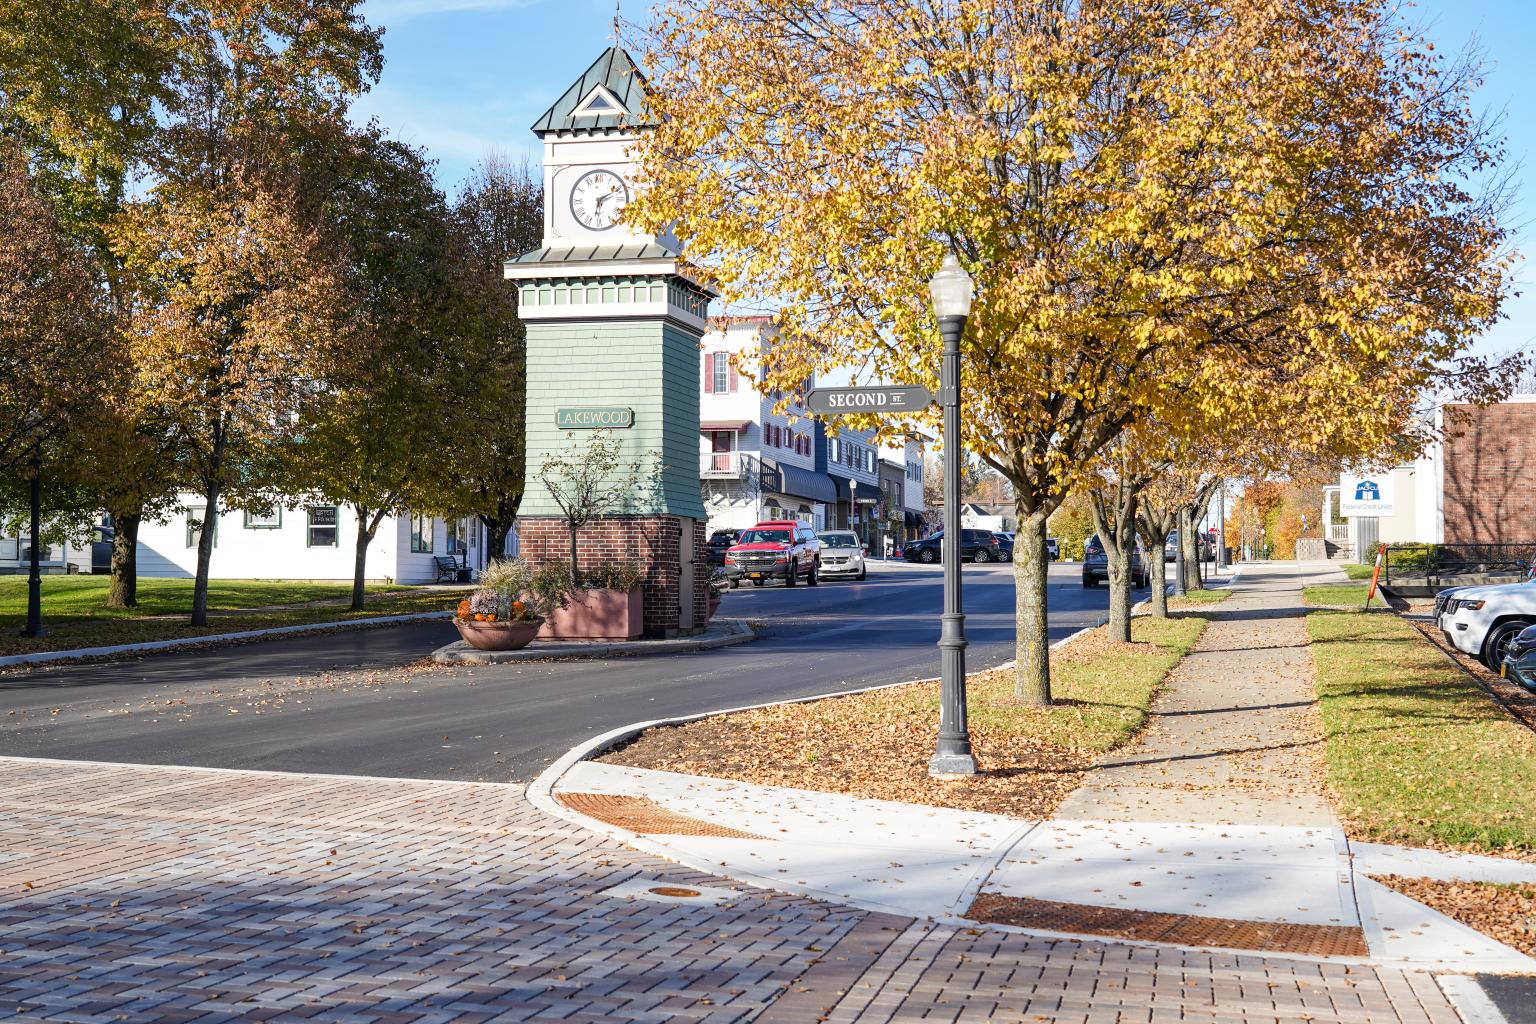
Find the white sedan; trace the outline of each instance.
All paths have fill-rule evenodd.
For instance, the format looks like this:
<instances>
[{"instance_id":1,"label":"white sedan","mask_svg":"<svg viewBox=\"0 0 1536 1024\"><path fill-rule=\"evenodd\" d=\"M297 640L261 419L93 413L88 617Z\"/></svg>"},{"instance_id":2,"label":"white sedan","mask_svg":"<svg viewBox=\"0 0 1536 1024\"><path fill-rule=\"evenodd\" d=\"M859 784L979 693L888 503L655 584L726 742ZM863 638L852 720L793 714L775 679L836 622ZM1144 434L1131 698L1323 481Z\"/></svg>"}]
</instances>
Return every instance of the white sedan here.
<instances>
[{"instance_id":1,"label":"white sedan","mask_svg":"<svg viewBox=\"0 0 1536 1024\"><path fill-rule=\"evenodd\" d=\"M863 547L858 537L850 531L834 531L820 533L821 550L820 573L823 578L838 576L852 576L860 581L867 578L867 567Z\"/></svg>"}]
</instances>

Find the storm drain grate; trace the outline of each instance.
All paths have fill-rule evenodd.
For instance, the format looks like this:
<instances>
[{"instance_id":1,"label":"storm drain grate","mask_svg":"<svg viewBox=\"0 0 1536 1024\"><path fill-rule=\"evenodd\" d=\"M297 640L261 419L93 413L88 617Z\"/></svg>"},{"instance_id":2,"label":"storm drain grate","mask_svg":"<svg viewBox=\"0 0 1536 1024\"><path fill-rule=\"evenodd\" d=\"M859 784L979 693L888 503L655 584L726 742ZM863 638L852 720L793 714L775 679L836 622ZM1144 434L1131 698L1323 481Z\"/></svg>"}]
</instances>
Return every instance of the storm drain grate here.
<instances>
[{"instance_id":1,"label":"storm drain grate","mask_svg":"<svg viewBox=\"0 0 1536 1024\"><path fill-rule=\"evenodd\" d=\"M608 794L570 792L556 794L556 798L565 806L577 812L636 833L660 835L681 835L728 838L761 839L765 837L715 824L671 811L644 797Z\"/></svg>"},{"instance_id":2,"label":"storm drain grate","mask_svg":"<svg viewBox=\"0 0 1536 1024\"><path fill-rule=\"evenodd\" d=\"M977 921L1064 933L1081 934L1200 947L1214 947L1320 956L1367 956L1369 951L1360 927L1277 923L1131 910L984 893L975 898L966 916Z\"/></svg>"}]
</instances>

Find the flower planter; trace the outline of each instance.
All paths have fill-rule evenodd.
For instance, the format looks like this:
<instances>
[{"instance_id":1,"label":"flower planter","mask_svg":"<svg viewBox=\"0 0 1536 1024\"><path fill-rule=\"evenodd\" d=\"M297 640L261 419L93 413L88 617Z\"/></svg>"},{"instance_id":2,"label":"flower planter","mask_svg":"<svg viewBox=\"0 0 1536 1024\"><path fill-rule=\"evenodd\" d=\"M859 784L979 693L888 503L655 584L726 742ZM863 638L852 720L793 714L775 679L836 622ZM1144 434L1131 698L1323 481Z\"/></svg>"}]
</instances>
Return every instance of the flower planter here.
<instances>
[{"instance_id":1,"label":"flower planter","mask_svg":"<svg viewBox=\"0 0 1536 1024\"><path fill-rule=\"evenodd\" d=\"M478 650L491 651L506 651L519 649L528 645L539 633L544 620L506 621L492 622L454 619L454 623L464 641Z\"/></svg>"},{"instance_id":2,"label":"flower planter","mask_svg":"<svg viewBox=\"0 0 1536 1024\"><path fill-rule=\"evenodd\" d=\"M596 589L580 590L572 593L565 606L551 611L538 635L540 639L573 640L577 639L626 640L639 638L643 631L643 607L640 587L626 591Z\"/></svg>"}]
</instances>

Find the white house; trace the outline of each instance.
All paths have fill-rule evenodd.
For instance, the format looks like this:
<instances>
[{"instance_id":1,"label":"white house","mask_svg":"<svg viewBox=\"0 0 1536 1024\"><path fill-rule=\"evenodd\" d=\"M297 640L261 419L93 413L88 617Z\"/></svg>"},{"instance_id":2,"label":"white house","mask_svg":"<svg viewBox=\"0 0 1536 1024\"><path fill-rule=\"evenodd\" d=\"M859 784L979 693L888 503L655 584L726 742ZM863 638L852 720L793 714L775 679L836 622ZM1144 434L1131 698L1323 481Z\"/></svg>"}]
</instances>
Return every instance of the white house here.
<instances>
[{"instance_id":1,"label":"white house","mask_svg":"<svg viewBox=\"0 0 1536 1024\"><path fill-rule=\"evenodd\" d=\"M87 573L91 571L91 550L89 546L76 546L65 543L58 543L45 547L40 553L40 571L45 574L56 574L70 572ZM7 536L0 529L0 575L24 574L30 571L30 539L24 536Z\"/></svg>"},{"instance_id":2,"label":"white house","mask_svg":"<svg viewBox=\"0 0 1536 1024\"><path fill-rule=\"evenodd\" d=\"M215 535L209 576L219 579L258 579L352 580L358 531L354 512L330 503L295 503L264 516L238 511L221 512ZM453 556L459 565L477 572L487 562L484 526L475 517L446 521L440 517L394 516L385 518L368 550L366 573L369 579L415 584L436 582L439 577L438 557ZM140 576L189 578L195 575L203 498L193 493L182 494L182 508L166 523L146 522L140 527L137 552Z\"/></svg>"},{"instance_id":3,"label":"white house","mask_svg":"<svg viewBox=\"0 0 1536 1024\"><path fill-rule=\"evenodd\" d=\"M817 469L815 425L797 404L782 413L775 412L776 396L759 392L756 385L762 355L778 331L770 317L711 318L701 351L700 477L709 530L745 528L770 517L801 519L822 527L827 523L826 506L838 500L832 481Z\"/></svg>"}]
</instances>

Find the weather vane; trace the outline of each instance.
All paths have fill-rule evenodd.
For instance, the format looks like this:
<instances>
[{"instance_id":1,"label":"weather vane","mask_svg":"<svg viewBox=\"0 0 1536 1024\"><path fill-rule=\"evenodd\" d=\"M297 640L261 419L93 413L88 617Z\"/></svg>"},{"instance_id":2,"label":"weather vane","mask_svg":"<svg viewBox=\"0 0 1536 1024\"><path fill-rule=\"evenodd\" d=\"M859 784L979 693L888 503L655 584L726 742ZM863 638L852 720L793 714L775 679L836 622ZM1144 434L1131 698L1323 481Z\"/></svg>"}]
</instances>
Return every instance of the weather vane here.
<instances>
[{"instance_id":1,"label":"weather vane","mask_svg":"<svg viewBox=\"0 0 1536 1024\"><path fill-rule=\"evenodd\" d=\"M611 40L616 46L619 42L620 23L621 13L621 6L622 0L615 0L615 9L612 24L612 29Z\"/></svg>"}]
</instances>

